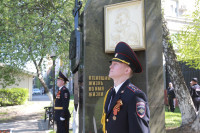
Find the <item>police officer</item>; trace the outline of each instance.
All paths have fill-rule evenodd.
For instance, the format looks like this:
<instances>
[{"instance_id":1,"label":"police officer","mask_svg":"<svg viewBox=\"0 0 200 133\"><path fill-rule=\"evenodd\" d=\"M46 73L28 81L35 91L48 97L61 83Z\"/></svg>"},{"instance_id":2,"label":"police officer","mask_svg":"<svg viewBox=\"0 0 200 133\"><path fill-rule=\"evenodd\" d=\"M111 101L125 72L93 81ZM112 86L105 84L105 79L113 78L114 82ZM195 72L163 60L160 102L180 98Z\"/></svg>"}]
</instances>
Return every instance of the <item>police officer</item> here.
<instances>
[{"instance_id":1,"label":"police officer","mask_svg":"<svg viewBox=\"0 0 200 133\"><path fill-rule=\"evenodd\" d=\"M59 71L59 75L57 79L57 85L59 88L58 92L56 96L54 111L55 109L55 120L57 124L57 133L69 133L69 122L70 114L68 109L69 105L70 94L68 90L65 86L66 82L68 81L67 77L66 77L60 72Z\"/></svg>"},{"instance_id":2,"label":"police officer","mask_svg":"<svg viewBox=\"0 0 200 133\"><path fill-rule=\"evenodd\" d=\"M105 96L104 101L103 114L101 122L103 126L103 132L106 133L150 133L149 123L150 113L149 107L145 93L138 88L130 82L129 78L131 78L134 73L141 73L142 69L141 65L132 49L124 42L120 42L116 45L115 52L115 56L112 60L110 66L109 77L113 79L114 83L114 87L111 87L107 92Z\"/></svg>"},{"instance_id":3,"label":"police officer","mask_svg":"<svg viewBox=\"0 0 200 133\"><path fill-rule=\"evenodd\" d=\"M191 82L191 96L193 100L193 102L197 111L199 110L200 98L200 86L198 84L198 79L197 78L193 78Z\"/></svg>"},{"instance_id":4,"label":"police officer","mask_svg":"<svg viewBox=\"0 0 200 133\"><path fill-rule=\"evenodd\" d=\"M175 98L174 88L171 82L170 81L169 86L167 89L168 98L168 102L170 107L171 112L174 112L175 108L174 98Z\"/></svg>"}]
</instances>

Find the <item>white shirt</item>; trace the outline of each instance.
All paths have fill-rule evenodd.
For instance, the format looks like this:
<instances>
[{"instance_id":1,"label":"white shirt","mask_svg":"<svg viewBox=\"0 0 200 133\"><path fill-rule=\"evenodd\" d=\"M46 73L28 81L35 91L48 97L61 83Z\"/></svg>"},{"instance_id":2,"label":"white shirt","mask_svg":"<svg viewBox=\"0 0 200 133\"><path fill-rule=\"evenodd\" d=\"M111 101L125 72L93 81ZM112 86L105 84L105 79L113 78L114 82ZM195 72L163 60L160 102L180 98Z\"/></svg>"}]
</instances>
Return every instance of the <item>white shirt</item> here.
<instances>
[{"instance_id":1,"label":"white shirt","mask_svg":"<svg viewBox=\"0 0 200 133\"><path fill-rule=\"evenodd\" d=\"M120 88L123 84L125 81L123 82L117 86L115 87L114 85L114 88L116 92L117 95L117 91L118 92Z\"/></svg>"},{"instance_id":2,"label":"white shirt","mask_svg":"<svg viewBox=\"0 0 200 133\"><path fill-rule=\"evenodd\" d=\"M62 90L60 89L64 86L60 87L59 86L59 90Z\"/></svg>"},{"instance_id":3,"label":"white shirt","mask_svg":"<svg viewBox=\"0 0 200 133\"><path fill-rule=\"evenodd\" d=\"M115 87L114 85L114 88L117 95L117 91L118 92L120 88L123 84L125 81L123 82L119 85ZM112 96L111 98L108 106L108 110L109 110L112 99Z\"/></svg>"}]
</instances>

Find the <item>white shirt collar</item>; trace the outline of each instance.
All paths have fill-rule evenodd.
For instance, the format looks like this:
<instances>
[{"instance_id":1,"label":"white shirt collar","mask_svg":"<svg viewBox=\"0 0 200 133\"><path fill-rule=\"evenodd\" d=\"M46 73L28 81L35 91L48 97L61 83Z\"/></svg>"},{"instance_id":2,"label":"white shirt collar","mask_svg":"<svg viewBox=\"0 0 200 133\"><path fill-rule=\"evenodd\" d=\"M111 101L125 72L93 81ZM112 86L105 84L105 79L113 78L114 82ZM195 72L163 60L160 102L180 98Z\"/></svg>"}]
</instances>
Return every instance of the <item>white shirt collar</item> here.
<instances>
[{"instance_id":1,"label":"white shirt collar","mask_svg":"<svg viewBox=\"0 0 200 133\"><path fill-rule=\"evenodd\" d=\"M125 81L123 82L117 86L115 87L114 85L114 88L117 94L118 91Z\"/></svg>"},{"instance_id":2,"label":"white shirt collar","mask_svg":"<svg viewBox=\"0 0 200 133\"><path fill-rule=\"evenodd\" d=\"M58 89L61 90L61 89L63 86Z\"/></svg>"}]
</instances>

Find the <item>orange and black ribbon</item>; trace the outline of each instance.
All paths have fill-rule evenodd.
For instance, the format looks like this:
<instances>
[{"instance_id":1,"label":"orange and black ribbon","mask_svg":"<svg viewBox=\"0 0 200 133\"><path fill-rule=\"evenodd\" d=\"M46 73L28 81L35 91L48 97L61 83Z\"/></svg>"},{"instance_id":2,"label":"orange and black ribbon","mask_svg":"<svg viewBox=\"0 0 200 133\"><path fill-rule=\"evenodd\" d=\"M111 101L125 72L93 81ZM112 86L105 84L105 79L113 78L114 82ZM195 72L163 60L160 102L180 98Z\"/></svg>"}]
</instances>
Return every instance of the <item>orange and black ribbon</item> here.
<instances>
[{"instance_id":1,"label":"orange and black ribbon","mask_svg":"<svg viewBox=\"0 0 200 133\"><path fill-rule=\"evenodd\" d=\"M120 99L116 102L118 103L114 106L113 110L113 114L115 117L120 110L120 106L124 105L123 104L121 99Z\"/></svg>"}]
</instances>

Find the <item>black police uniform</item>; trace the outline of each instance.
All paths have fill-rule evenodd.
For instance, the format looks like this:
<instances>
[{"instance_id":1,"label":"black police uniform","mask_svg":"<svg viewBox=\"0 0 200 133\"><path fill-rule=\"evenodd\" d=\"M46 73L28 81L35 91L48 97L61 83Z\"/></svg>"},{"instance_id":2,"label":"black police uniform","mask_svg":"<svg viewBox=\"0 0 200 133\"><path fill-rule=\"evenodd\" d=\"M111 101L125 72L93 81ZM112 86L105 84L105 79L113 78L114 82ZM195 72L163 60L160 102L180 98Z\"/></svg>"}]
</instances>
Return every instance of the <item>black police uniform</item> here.
<instances>
[{"instance_id":1,"label":"black police uniform","mask_svg":"<svg viewBox=\"0 0 200 133\"><path fill-rule=\"evenodd\" d=\"M69 106L70 94L68 90L64 85L58 92L56 96L55 103L55 108L54 106L55 114L55 120L57 124L57 133L69 133L69 123L70 113L68 109ZM58 79L63 79L64 81L68 81L68 79L60 72L59 71L59 75ZM63 121L60 120L60 116L61 117L66 119Z\"/></svg>"},{"instance_id":2,"label":"black police uniform","mask_svg":"<svg viewBox=\"0 0 200 133\"><path fill-rule=\"evenodd\" d=\"M174 101L173 100L175 97L174 88L172 87L173 88L168 87L167 90L168 97L168 101L170 108L171 112L174 112L175 108Z\"/></svg>"},{"instance_id":3,"label":"black police uniform","mask_svg":"<svg viewBox=\"0 0 200 133\"><path fill-rule=\"evenodd\" d=\"M150 132L149 127L149 121L150 113L147 101L146 95L140 90L135 86L131 84L129 80L128 80L124 82L124 83L120 88L118 92L115 96L111 103L110 102L112 92L111 88L108 94L108 97L105 104L106 118L106 129L107 133L148 133ZM123 102L118 113L117 111L117 115L114 115L114 108L118 100L120 100ZM110 103L109 110L108 108L109 102Z\"/></svg>"},{"instance_id":4,"label":"black police uniform","mask_svg":"<svg viewBox=\"0 0 200 133\"><path fill-rule=\"evenodd\" d=\"M191 94L192 92L191 96L193 100L195 107L197 111L199 110L200 100L200 86L198 84L194 84L191 88Z\"/></svg>"},{"instance_id":5,"label":"black police uniform","mask_svg":"<svg viewBox=\"0 0 200 133\"><path fill-rule=\"evenodd\" d=\"M150 116L150 112L148 102L145 93L132 84L131 84L129 79L122 84L122 85L115 96L113 96L114 89L112 87L108 90L104 99L104 103L103 114L101 122L103 126L103 132L106 133L150 133L149 122ZM112 61L116 61L124 63L130 66L130 68L134 71L132 72L138 73L142 72L142 68L135 54L132 50L127 44L123 42L119 42L116 47L115 50L115 56L112 60Z\"/></svg>"}]
</instances>

